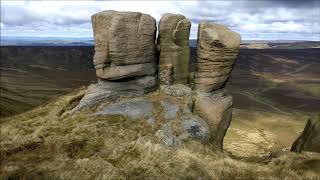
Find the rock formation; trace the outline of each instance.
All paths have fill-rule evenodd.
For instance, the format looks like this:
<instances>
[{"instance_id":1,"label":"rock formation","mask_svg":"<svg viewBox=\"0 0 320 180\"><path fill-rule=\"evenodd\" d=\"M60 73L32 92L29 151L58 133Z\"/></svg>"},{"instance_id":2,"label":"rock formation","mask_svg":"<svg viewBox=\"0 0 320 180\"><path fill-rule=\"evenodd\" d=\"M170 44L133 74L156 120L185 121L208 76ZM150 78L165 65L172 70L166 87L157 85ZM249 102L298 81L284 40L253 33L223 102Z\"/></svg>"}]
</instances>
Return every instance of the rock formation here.
<instances>
[{"instance_id":1,"label":"rock formation","mask_svg":"<svg viewBox=\"0 0 320 180\"><path fill-rule=\"evenodd\" d=\"M240 35L230 30L224 26L216 24L204 23L200 23L198 29L197 52L197 62L194 81L195 82L196 94L194 105L194 112L196 113L208 123L210 128L210 142L214 144L219 149L223 149L223 139L230 124L232 112L232 97L224 92L223 88L227 81L231 73L232 67L237 57L240 44Z\"/></svg>"},{"instance_id":2,"label":"rock formation","mask_svg":"<svg viewBox=\"0 0 320 180\"><path fill-rule=\"evenodd\" d=\"M155 42L156 36L156 23L154 18L149 15L136 12L103 11L92 16L92 23L95 42L95 48L94 63L98 77L107 80L116 80L140 76L154 75L156 70L156 46Z\"/></svg>"},{"instance_id":3,"label":"rock formation","mask_svg":"<svg viewBox=\"0 0 320 180\"><path fill-rule=\"evenodd\" d=\"M190 54L189 43L189 38L191 23L185 16L179 14L175 14L165 13L162 17L159 23L159 34L158 41L160 53L159 62L159 74L160 84L168 85L180 83L181 84L188 84L188 66Z\"/></svg>"},{"instance_id":4,"label":"rock formation","mask_svg":"<svg viewBox=\"0 0 320 180\"><path fill-rule=\"evenodd\" d=\"M157 84L157 69L156 28L156 22L154 18L149 15L136 12L103 11L92 16L92 20L93 32L95 40L95 52L93 62L96 70L96 74L99 79L98 83L90 86L87 92L81 102L73 111L77 111L85 107L94 105L104 100L114 98L121 95L126 95L130 96L135 95L141 95L154 89Z\"/></svg>"},{"instance_id":5,"label":"rock formation","mask_svg":"<svg viewBox=\"0 0 320 180\"><path fill-rule=\"evenodd\" d=\"M320 153L320 115L317 117L315 117L311 119L309 119L302 133L296 140L293 144L291 148L291 151L298 152L305 151L309 151L316 152Z\"/></svg>"},{"instance_id":6,"label":"rock formation","mask_svg":"<svg viewBox=\"0 0 320 180\"><path fill-rule=\"evenodd\" d=\"M168 146L176 146L189 139L194 139L206 143L210 142L219 149L223 149L223 140L231 121L232 109L232 97L226 94L222 89L229 77L234 63L237 56L240 43L240 36L236 33L221 25L205 23L199 25L197 48L197 63L195 72L189 74L188 69L190 51L189 46L190 21L182 15L164 14L159 23L159 31L158 44L160 52L159 57L159 64L157 68L157 51L155 42L156 30L155 19L148 15L134 12L103 11L92 16L92 21L95 40L95 53L93 61L99 82L89 86L84 96L76 107L72 109L71 113L76 112L84 108L100 104L96 112L91 114L96 116L107 115L120 115L133 120L144 120L149 123L161 122L160 128L155 135L159 141ZM157 78L160 78L161 90L156 98L142 95L155 89L158 85ZM186 85L190 79L194 80L196 92ZM107 100L118 100L117 104L103 103ZM137 97L141 97L127 100L127 97ZM156 76L159 69L159 77ZM194 73L194 78L190 76Z\"/></svg>"},{"instance_id":7,"label":"rock formation","mask_svg":"<svg viewBox=\"0 0 320 180\"><path fill-rule=\"evenodd\" d=\"M220 92L210 93L198 93L195 99L194 112L198 114L202 118L206 121L210 128L210 137L209 141L213 144L219 149L223 149L223 140L229 126L231 122L232 112L232 105L233 103L231 95L227 95L221 90L217 90Z\"/></svg>"},{"instance_id":8,"label":"rock formation","mask_svg":"<svg viewBox=\"0 0 320 180\"><path fill-rule=\"evenodd\" d=\"M226 27L221 25L210 23L200 23L198 29L197 52L197 64L195 74L195 86L198 91L209 92L222 88L225 84L229 77L234 63L237 57L239 51L240 41L240 35L237 33L230 30Z\"/></svg>"},{"instance_id":9,"label":"rock formation","mask_svg":"<svg viewBox=\"0 0 320 180\"><path fill-rule=\"evenodd\" d=\"M117 103L105 106L102 105L99 109L94 115L118 115L123 116L130 119L134 121L144 121L147 123L155 125L155 123L161 119L161 123L160 126L155 126L155 128L159 128L154 135L158 142L167 146L179 146L184 142L192 139L197 140L204 143L207 143L209 138L209 127L207 123L199 117L192 114L191 110L185 102L186 101L181 101L181 98L186 98L179 92L179 96L180 100L175 97L176 94L172 94L173 96L165 95L159 99L155 99L143 97L135 98L127 100L123 100ZM189 88L185 85L184 90Z\"/></svg>"}]
</instances>

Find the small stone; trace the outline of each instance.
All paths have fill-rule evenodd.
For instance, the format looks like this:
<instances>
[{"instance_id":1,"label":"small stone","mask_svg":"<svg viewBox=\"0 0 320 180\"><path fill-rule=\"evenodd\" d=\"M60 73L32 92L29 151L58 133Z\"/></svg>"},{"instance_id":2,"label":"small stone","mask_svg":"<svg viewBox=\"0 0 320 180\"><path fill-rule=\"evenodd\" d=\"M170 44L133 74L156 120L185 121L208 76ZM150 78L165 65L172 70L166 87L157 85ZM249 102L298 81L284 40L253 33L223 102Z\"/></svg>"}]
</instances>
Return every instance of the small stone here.
<instances>
[{"instance_id":1,"label":"small stone","mask_svg":"<svg viewBox=\"0 0 320 180\"><path fill-rule=\"evenodd\" d=\"M188 133L191 138L199 140L202 142L206 143L209 141L210 135L210 129L207 123L202 119L198 116L192 115L193 114L189 114L181 117L182 126L186 133Z\"/></svg>"},{"instance_id":2,"label":"small stone","mask_svg":"<svg viewBox=\"0 0 320 180\"><path fill-rule=\"evenodd\" d=\"M169 124L163 124L161 129L157 131L155 135L160 141L163 145L170 147L178 146L182 144L181 143L179 139L174 135L173 134L171 128Z\"/></svg>"},{"instance_id":3,"label":"small stone","mask_svg":"<svg viewBox=\"0 0 320 180\"><path fill-rule=\"evenodd\" d=\"M191 88L185 85L181 84L173 84L175 85L167 86L164 88L165 95L166 94L170 96L179 97L185 97L192 96L192 92Z\"/></svg>"}]
</instances>

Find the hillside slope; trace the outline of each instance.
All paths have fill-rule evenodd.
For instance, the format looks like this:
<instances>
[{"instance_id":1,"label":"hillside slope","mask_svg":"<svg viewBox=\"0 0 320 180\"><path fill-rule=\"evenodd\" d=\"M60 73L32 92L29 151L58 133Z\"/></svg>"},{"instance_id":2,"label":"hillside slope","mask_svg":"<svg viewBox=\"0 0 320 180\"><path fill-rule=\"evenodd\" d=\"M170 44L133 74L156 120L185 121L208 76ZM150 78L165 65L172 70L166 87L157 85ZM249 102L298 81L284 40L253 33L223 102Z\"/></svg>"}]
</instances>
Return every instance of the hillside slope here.
<instances>
[{"instance_id":1,"label":"hillside slope","mask_svg":"<svg viewBox=\"0 0 320 180\"><path fill-rule=\"evenodd\" d=\"M281 113L314 113L320 111L320 79L319 75L320 63L319 59L320 55L319 49L315 48L313 49L241 49L239 57L232 72L231 77L226 87L235 99L235 108L256 111L263 111ZM1 89L0 104L1 116L7 116L23 112L46 102L52 98L69 92L81 86L96 82L96 77L92 63L93 51L93 47L36 47L14 46L1 46L1 70L0 85ZM191 47L191 55L190 70L194 71L194 63L196 60L196 49Z\"/></svg>"},{"instance_id":2,"label":"hillside slope","mask_svg":"<svg viewBox=\"0 0 320 180\"><path fill-rule=\"evenodd\" d=\"M262 178L267 179L316 179L320 174L320 154L312 153L297 154L288 152L273 156L245 158L231 155L228 151L224 153L215 151L210 145L203 145L192 141L179 148L167 148L152 140L156 124L151 125L140 121L135 121L119 116L87 116L93 109L84 111L73 116L60 116L67 110L73 107L83 95L84 88L50 102L44 106L22 114L4 119L0 122L1 126L0 136L1 172L1 177L5 179L25 178L32 179L151 179L254 179Z\"/></svg>"}]
</instances>

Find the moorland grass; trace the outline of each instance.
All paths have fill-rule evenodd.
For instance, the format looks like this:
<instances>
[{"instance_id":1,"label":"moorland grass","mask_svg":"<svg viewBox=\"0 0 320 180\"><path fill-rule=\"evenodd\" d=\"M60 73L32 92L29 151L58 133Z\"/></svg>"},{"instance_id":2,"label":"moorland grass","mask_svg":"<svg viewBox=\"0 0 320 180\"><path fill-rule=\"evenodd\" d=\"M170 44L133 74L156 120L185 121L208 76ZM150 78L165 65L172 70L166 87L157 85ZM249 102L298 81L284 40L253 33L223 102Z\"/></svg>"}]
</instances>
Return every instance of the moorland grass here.
<instances>
[{"instance_id":1,"label":"moorland grass","mask_svg":"<svg viewBox=\"0 0 320 180\"><path fill-rule=\"evenodd\" d=\"M192 141L178 148L170 148L162 146L154 137L158 124L150 124L137 120L131 120L121 116L91 116L92 109L88 109L72 116L64 115L83 95L85 89L81 89L28 112L1 120L0 142L1 164L1 179L8 179L228 179L319 179L320 159L319 154L307 153L298 154L294 153L288 153L276 158L271 158L263 162L250 161L232 157L226 153L217 151L211 146ZM147 98L153 98L151 93Z\"/></svg>"}]
</instances>

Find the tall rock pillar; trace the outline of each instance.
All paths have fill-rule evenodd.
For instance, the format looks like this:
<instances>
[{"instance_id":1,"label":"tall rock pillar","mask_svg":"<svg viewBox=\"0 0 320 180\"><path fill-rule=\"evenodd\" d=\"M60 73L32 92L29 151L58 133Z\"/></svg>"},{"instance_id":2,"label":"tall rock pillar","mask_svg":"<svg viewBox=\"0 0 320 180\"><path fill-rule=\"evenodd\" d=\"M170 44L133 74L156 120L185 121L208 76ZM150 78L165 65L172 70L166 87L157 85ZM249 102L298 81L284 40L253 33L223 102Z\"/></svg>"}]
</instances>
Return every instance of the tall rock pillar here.
<instances>
[{"instance_id":1,"label":"tall rock pillar","mask_svg":"<svg viewBox=\"0 0 320 180\"><path fill-rule=\"evenodd\" d=\"M206 120L210 127L210 140L217 148L222 149L223 147L223 140L231 121L232 111L232 97L226 94L223 89L230 75L235 61L238 55L241 38L239 34L230 30L226 26L210 23L200 23L198 29L197 52L197 62L194 81L197 94L195 99L194 110L201 117Z\"/></svg>"},{"instance_id":2,"label":"tall rock pillar","mask_svg":"<svg viewBox=\"0 0 320 180\"><path fill-rule=\"evenodd\" d=\"M166 13L162 17L159 23L159 32L158 43L160 51L159 64L159 74L160 84L166 85L177 84L187 84L189 75L188 68L190 54L189 43L189 39L191 23L185 16L179 14L175 14Z\"/></svg>"}]
</instances>

